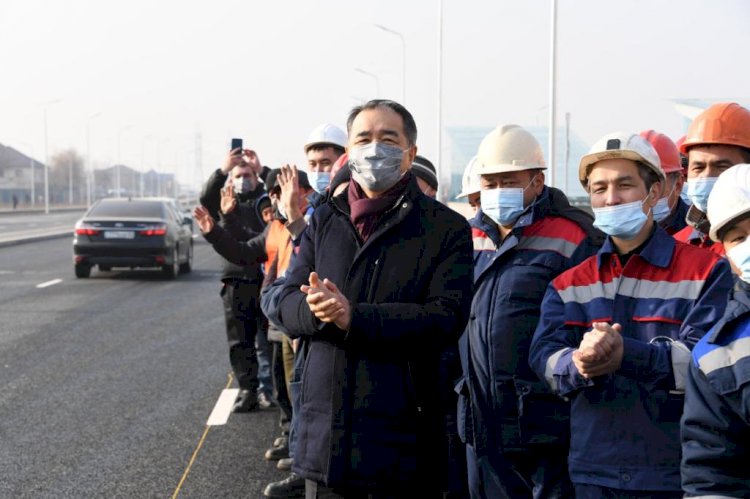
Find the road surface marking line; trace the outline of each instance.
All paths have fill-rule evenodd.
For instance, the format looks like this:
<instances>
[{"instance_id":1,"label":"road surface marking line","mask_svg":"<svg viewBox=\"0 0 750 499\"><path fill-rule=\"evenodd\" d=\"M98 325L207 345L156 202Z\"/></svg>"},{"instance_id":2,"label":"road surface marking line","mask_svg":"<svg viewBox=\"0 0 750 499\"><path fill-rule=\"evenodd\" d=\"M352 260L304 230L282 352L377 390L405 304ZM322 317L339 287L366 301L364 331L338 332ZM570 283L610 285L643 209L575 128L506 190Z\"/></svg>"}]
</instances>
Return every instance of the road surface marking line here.
<instances>
[{"instance_id":1,"label":"road surface marking line","mask_svg":"<svg viewBox=\"0 0 750 499\"><path fill-rule=\"evenodd\" d=\"M239 388L228 388L223 390L218 399L216 404L207 421L206 425L209 426L225 425L227 422L232 408L239 391Z\"/></svg>"},{"instance_id":2,"label":"road surface marking line","mask_svg":"<svg viewBox=\"0 0 750 499\"><path fill-rule=\"evenodd\" d=\"M207 425L197 445L179 482L172 496L172 499L176 499L189 474L194 463L202 447L206 437L211 427ZM233 376L230 372L228 376L228 381L226 386L222 393L223 394L231 385L233 381Z\"/></svg>"},{"instance_id":3,"label":"road surface marking line","mask_svg":"<svg viewBox=\"0 0 750 499\"><path fill-rule=\"evenodd\" d=\"M62 279L55 279L36 285L36 288L42 289L59 283L62 282Z\"/></svg>"}]
</instances>

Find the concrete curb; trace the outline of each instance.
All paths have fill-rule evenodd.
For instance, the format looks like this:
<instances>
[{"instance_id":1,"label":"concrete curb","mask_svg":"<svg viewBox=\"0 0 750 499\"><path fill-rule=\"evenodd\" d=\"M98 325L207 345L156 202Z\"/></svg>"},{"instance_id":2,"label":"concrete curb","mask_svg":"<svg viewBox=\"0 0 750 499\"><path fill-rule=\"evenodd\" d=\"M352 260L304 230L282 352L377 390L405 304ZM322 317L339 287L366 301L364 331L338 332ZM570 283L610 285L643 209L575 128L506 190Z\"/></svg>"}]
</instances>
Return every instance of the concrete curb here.
<instances>
[{"instance_id":1,"label":"concrete curb","mask_svg":"<svg viewBox=\"0 0 750 499\"><path fill-rule=\"evenodd\" d=\"M44 215L45 213L43 208L39 209L19 209L15 210L9 209L0 209L0 216L26 215L35 214L40 214ZM79 212L83 213L89 208L85 206L75 206L73 207L50 208L50 214L59 213L75 212Z\"/></svg>"},{"instance_id":2,"label":"concrete curb","mask_svg":"<svg viewBox=\"0 0 750 499\"><path fill-rule=\"evenodd\" d=\"M73 230L67 230L64 232L59 232L39 235L19 238L8 240L0 240L0 248L18 245L26 243L36 242L60 238L65 237L73 237Z\"/></svg>"}]
</instances>

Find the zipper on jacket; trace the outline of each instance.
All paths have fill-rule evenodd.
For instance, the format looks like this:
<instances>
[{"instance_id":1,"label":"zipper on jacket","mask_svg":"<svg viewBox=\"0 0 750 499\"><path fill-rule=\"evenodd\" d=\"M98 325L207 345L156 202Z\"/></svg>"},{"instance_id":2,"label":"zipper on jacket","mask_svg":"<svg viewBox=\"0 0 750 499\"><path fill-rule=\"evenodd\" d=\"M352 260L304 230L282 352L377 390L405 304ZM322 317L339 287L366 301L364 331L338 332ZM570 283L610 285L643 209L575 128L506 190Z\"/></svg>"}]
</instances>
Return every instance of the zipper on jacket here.
<instances>
[{"instance_id":1,"label":"zipper on jacket","mask_svg":"<svg viewBox=\"0 0 750 499\"><path fill-rule=\"evenodd\" d=\"M380 261L380 256L374 262L368 277L370 284L367 297L367 302L371 304L374 298L376 284L376 279L375 277L378 270L379 265Z\"/></svg>"}]
</instances>

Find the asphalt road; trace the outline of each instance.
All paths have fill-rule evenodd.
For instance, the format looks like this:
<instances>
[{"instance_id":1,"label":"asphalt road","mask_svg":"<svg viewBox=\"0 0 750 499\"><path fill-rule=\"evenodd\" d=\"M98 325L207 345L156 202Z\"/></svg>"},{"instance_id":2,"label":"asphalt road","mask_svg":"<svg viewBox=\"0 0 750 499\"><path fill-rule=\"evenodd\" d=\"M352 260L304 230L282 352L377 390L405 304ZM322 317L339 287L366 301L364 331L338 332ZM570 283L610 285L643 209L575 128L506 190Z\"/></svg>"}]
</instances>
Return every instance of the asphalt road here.
<instances>
[{"instance_id":1,"label":"asphalt road","mask_svg":"<svg viewBox=\"0 0 750 499\"><path fill-rule=\"evenodd\" d=\"M157 271L105 272L93 271L90 279L76 279L72 270L71 237L0 247L0 497L174 497L260 497L265 484L287 476L261 457L277 433L277 410L231 415L225 425L206 427L206 422L223 389L236 385L231 381L219 288L219 259L202 239L196 239L194 270L172 281L163 279Z\"/></svg>"}]
</instances>

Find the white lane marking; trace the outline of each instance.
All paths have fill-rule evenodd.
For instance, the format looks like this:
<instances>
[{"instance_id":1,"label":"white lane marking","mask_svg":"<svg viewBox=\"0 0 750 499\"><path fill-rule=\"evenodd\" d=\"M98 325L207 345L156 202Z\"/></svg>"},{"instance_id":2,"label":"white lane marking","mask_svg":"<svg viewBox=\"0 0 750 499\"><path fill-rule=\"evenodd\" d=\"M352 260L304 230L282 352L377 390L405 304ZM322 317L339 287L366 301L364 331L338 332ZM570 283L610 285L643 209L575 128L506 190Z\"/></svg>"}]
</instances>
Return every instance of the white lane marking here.
<instances>
[{"instance_id":1,"label":"white lane marking","mask_svg":"<svg viewBox=\"0 0 750 499\"><path fill-rule=\"evenodd\" d=\"M218 400L207 421L206 425L209 426L223 425L227 423L233 405L239 391L239 388L234 388L230 389L224 389L220 395Z\"/></svg>"},{"instance_id":2,"label":"white lane marking","mask_svg":"<svg viewBox=\"0 0 750 499\"><path fill-rule=\"evenodd\" d=\"M49 281L36 285L37 288L42 289L40 288L45 288L59 283L62 282L62 279L56 279Z\"/></svg>"}]
</instances>

